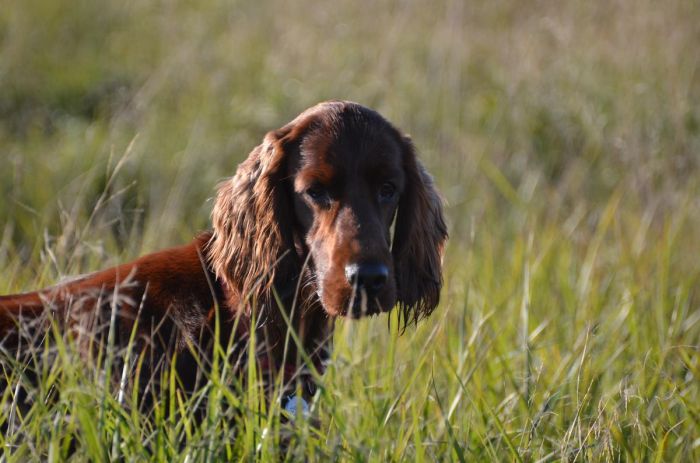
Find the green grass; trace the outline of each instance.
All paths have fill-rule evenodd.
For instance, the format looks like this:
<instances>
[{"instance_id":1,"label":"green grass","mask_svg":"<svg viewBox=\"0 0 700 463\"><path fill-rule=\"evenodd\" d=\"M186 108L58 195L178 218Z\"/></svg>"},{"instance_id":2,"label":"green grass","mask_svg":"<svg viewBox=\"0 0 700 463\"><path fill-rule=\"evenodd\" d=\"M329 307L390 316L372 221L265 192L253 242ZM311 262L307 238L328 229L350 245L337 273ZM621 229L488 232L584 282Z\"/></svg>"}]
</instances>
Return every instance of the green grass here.
<instances>
[{"instance_id":1,"label":"green grass","mask_svg":"<svg viewBox=\"0 0 700 463\"><path fill-rule=\"evenodd\" d=\"M700 6L693 1L544 2L376 2L336 1L314 6L300 1L91 1L7 0L0 15L0 295L56 283L63 276L105 267L186 240L207 226L215 182L231 174L266 131L281 126L306 107L327 98L348 98L373 107L411 134L446 200L450 231L441 305L431 318L399 335L385 317L338 323L333 365L325 376L315 410L321 426L280 429L278 410L259 410L259 390L237 386L223 369L211 379L209 414L200 428L193 425L188 401L163 401L178 407L150 422L131 410L128 396L120 403L114 389L66 349L43 369L36 397L45 397L54 385L61 393L55 401L36 400L18 429L0 438L0 461L64 460L75 441L72 460L204 461L250 459L278 460L279 434L295 435L291 459L362 461L622 461L700 461L700 50ZM9 410L14 390L0 390L0 410ZM10 366L1 372L15 385L24 370Z\"/></svg>"}]
</instances>

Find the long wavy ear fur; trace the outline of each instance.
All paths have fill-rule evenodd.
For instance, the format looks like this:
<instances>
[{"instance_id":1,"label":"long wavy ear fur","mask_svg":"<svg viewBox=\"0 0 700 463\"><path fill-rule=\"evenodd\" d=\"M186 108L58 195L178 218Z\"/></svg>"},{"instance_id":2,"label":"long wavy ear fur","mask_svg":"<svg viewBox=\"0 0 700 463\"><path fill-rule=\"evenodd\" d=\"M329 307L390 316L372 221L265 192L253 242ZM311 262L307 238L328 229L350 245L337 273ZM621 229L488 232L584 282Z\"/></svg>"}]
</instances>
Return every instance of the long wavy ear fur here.
<instances>
[{"instance_id":1,"label":"long wavy ear fur","mask_svg":"<svg viewBox=\"0 0 700 463\"><path fill-rule=\"evenodd\" d=\"M410 139L406 136L403 140L404 148L404 169L406 177L406 187L400 199L392 248L398 289L398 302L404 326L411 321L416 321L431 314L438 304L442 281L442 257L445 241L448 235L442 208L442 201L434 186L432 179L417 158L415 150Z\"/></svg>"},{"instance_id":2,"label":"long wavy ear fur","mask_svg":"<svg viewBox=\"0 0 700 463\"><path fill-rule=\"evenodd\" d=\"M216 275L235 295L235 303L244 304L249 308L253 305L268 305L272 300L271 294L273 283L285 283L281 280L295 278L295 271L298 264L294 250L291 197L285 180L287 168L287 154L290 142L298 134L291 125L267 134L262 144L256 147L239 167L235 175L219 185L212 216L214 232L208 248L209 257Z\"/></svg>"}]
</instances>

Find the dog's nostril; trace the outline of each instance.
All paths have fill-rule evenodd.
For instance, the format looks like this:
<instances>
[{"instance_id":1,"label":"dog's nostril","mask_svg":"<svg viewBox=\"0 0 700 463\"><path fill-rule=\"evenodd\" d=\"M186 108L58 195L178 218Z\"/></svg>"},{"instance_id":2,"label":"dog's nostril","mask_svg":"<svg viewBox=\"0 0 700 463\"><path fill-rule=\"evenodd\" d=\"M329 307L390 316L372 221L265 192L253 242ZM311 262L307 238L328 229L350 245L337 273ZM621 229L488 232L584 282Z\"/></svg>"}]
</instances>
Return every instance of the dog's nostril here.
<instances>
[{"instance_id":1,"label":"dog's nostril","mask_svg":"<svg viewBox=\"0 0 700 463\"><path fill-rule=\"evenodd\" d=\"M382 273L380 274L376 274L367 275L364 279L360 276L360 286L362 286L371 293L376 293L382 289L387 279L387 275Z\"/></svg>"},{"instance_id":2,"label":"dog's nostril","mask_svg":"<svg viewBox=\"0 0 700 463\"><path fill-rule=\"evenodd\" d=\"M387 266L380 264L362 264L358 265L354 264L346 267L346 276L350 284L364 290L373 295L380 291L387 281L389 273Z\"/></svg>"}]
</instances>

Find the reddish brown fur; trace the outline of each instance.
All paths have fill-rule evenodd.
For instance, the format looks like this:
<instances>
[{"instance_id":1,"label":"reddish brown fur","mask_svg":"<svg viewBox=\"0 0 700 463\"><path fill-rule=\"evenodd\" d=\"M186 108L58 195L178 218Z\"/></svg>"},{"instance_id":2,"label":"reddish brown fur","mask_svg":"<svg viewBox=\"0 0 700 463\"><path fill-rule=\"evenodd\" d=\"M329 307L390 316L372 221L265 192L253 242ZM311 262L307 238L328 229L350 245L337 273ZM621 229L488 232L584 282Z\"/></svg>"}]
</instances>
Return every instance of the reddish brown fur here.
<instances>
[{"instance_id":1,"label":"reddish brown fur","mask_svg":"<svg viewBox=\"0 0 700 463\"><path fill-rule=\"evenodd\" d=\"M254 315L265 351L256 355L267 358L272 368L282 368L299 360L293 348L284 356L284 340L287 326L281 311L286 311L306 350L313 352L315 361L328 354L319 350L332 334L332 316L382 312L399 305L405 323L429 315L438 303L441 284L441 255L447 234L440 201L432 181L416 157L412 143L377 113L350 102L324 102L306 111L281 129L269 133L238 168L234 177L220 184L212 216L213 232L202 233L189 245L158 252L129 263L38 292L0 297L0 345L7 349L18 345L22 325L50 309L64 330L81 334L86 328L100 332L106 330L112 310L116 309L118 343L125 344L136 321L142 348L149 349L153 360L146 367L154 369L178 352L177 370L184 384L194 387L197 365L186 353L193 350L206 353L214 342L224 342L232 333L237 340L246 340ZM381 263L389 269L389 279L384 288L358 312L355 293L346 276L348 266L368 261ZM218 308L222 340L212 339ZM320 203L309 196L316 187L324 196ZM396 232L392 242L389 230L394 219Z\"/></svg>"}]
</instances>

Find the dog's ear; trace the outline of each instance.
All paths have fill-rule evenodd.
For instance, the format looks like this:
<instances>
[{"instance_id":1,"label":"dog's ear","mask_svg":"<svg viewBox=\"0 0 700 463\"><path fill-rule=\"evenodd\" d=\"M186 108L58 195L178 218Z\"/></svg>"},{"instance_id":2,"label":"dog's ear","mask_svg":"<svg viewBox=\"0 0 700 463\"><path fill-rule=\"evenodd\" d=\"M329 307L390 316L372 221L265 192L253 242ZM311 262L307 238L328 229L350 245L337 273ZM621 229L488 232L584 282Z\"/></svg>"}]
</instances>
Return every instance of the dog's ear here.
<instances>
[{"instance_id":1,"label":"dog's ear","mask_svg":"<svg viewBox=\"0 0 700 463\"><path fill-rule=\"evenodd\" d=\"M268 304L271 300L273 283L295 278L299 266L298 259L294 252L292 195L287 177L287 163L291 152L297 148L306 127L296 120L282 128L268 133L261 144L254 149L239 167L234 177L222 182L219 186L212 214L212 220L214 232L208 247L208 255L216 276L237 294L237 300L249 307L253 304ZM247 301L251 295L262 296L265 300Z\"/></svg>"},{"instance_id":2,"label":"dog's ear","mask_svg":"<svg viewBox=\"0 0 700 463\"><path fill-rule=\"evenodd\" d=\"M409 137L403 137L403 165L406 178L406 187L400 198L392 247L398 293L398 302L404 325L411 321L417 321L421 318L430 315L438 304L442 281L442 257L445 241L448 235L443 213L442 200L434 186L432 178L418 160L414 146Z\"/></svg>"}]
</instances>

